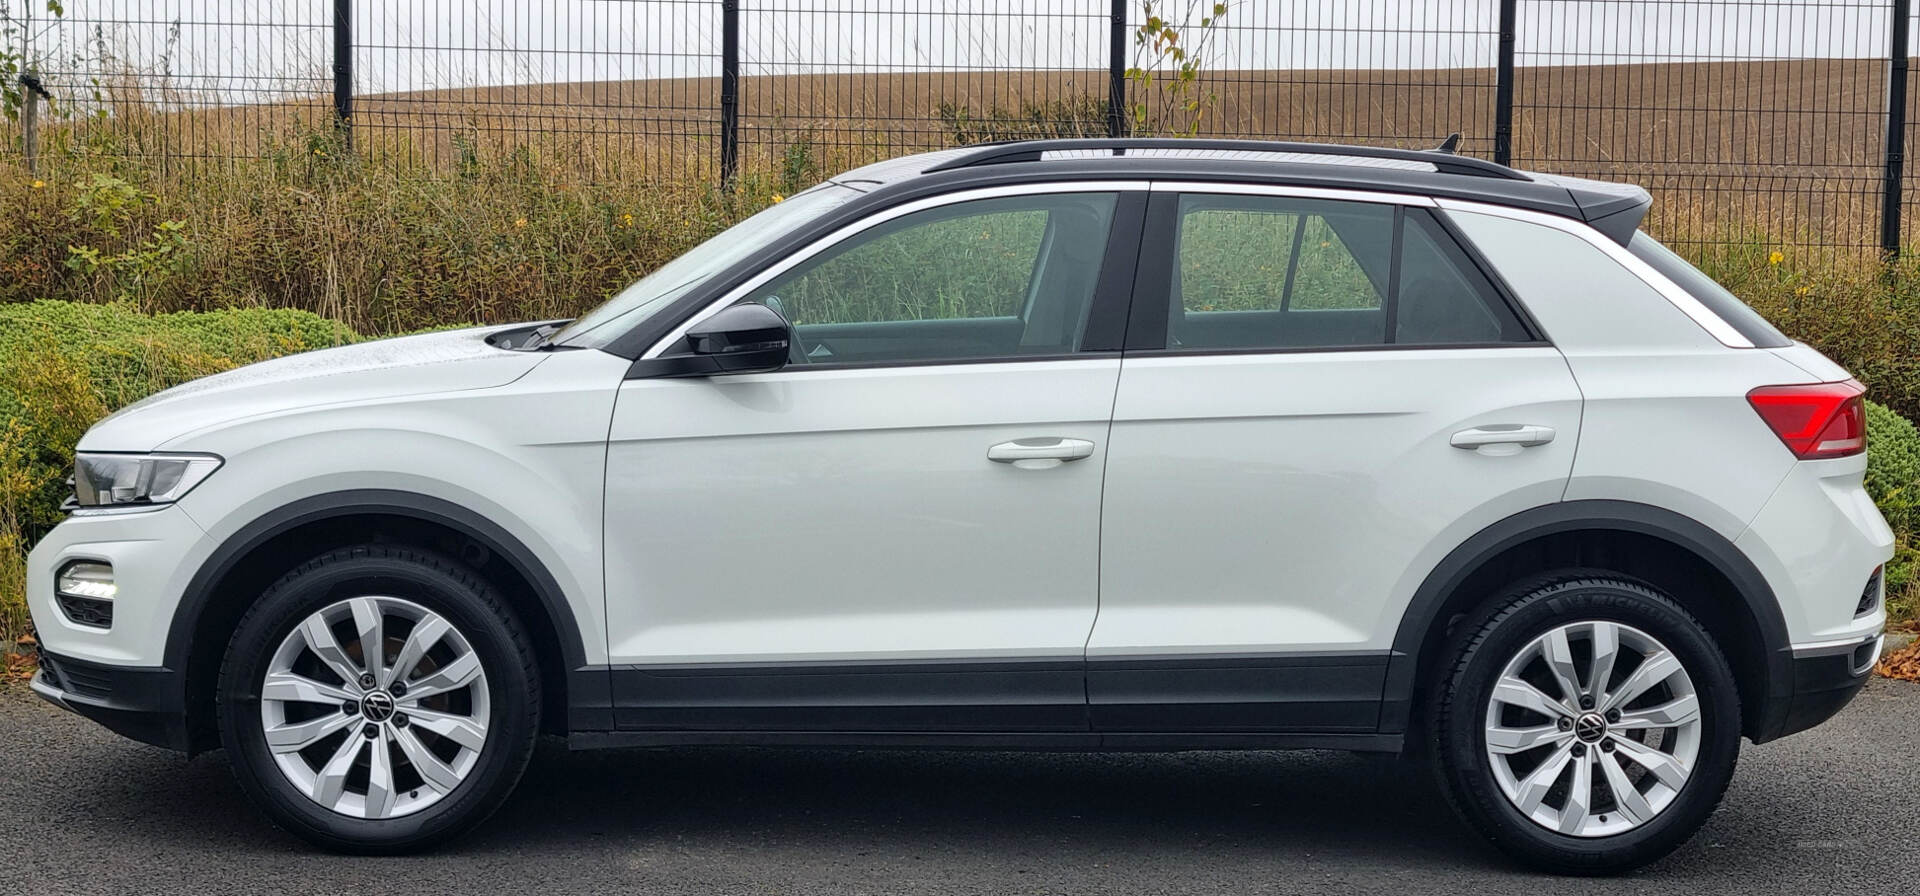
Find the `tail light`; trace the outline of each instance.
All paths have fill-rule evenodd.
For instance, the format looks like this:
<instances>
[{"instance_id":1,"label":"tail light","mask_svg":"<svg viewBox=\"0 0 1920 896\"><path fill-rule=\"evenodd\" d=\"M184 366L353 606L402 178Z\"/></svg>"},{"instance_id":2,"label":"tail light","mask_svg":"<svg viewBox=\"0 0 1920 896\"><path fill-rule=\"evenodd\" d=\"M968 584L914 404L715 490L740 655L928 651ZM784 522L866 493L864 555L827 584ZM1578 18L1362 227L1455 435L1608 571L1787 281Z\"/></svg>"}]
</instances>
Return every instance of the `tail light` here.
<instances>
[{"instance_id":1,"label":"tail light","mask_svg":"<svg viewBox=\"0 0 1920 896\"><path fill-rule=\"evenodd\" d=\"M1863 453L1866 446L1864 397L1865 388L1857 380L1843 382L1759 387L1748 393L1748 400L1759 415L1797 458L1805 460L1841 457Z\"/></svg>"}]
</instances>

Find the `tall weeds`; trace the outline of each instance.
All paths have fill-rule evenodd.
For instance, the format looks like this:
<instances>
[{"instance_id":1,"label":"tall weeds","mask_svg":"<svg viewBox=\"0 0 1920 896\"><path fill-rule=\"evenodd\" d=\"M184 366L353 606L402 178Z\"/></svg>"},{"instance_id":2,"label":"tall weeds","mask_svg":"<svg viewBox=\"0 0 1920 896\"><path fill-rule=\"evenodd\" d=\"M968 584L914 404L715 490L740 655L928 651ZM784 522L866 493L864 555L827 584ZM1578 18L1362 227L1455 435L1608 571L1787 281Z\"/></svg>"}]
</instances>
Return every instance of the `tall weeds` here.
<instances>
[{"instance_id":1,"label":"tall weeds","mask_svg":"<svg viewBox=\"0 0 1920 896\"><path fill-rule=\"evenodd\" d=\"M661 184L644 178L583 171L559 143L537 140L494 155L476 147L449 171L346 150L327 132L288 135L256 158L180 160L145 152L125 153L128 143L95 126L84 131L91 142L48 153L35 176L0 160L0 207L17 211L0 217L0 303L49 299L129 302L148 312L268 306L313 311L370 333L388 333L456 323L570 317L772 199L779 187L772 176L747 176L732 193L710 184Z\"/></svg>"}]
</instances>

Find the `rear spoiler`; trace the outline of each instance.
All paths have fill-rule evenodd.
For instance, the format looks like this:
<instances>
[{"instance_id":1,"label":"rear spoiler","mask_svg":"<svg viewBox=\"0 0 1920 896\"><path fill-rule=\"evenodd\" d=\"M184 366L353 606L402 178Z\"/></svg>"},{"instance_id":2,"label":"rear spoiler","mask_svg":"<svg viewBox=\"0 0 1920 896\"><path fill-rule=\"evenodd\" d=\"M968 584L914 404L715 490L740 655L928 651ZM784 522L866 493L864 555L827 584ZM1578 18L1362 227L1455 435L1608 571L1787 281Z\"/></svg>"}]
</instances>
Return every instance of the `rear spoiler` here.
<instances>
[{"instance_id":1,"label":"rear spoiler","mask_svg":"<svg viewBox=\"0 0 1920 896\"><path fill-rule=\"evenodd\" d=\"M1529 173L1535 181L1559 186L1567 190L1585 222L1624 247L1639 229L1651 205L1651 195L1639 186L1595 180L1538 173Z\"/></svg>"}]
</instances>

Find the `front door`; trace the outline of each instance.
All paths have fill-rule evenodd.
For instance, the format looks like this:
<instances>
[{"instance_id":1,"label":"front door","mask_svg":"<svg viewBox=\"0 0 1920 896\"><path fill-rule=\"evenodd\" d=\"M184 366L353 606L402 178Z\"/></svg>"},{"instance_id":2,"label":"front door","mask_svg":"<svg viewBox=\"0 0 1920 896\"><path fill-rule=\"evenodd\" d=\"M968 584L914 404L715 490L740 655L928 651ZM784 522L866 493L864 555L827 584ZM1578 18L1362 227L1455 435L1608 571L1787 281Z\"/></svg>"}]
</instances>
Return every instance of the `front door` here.
<instances>
[{"instance_id":1,"label":"front door","mask_svg":"<svg viewBox=\"0 0 1920 896\"><path fill-rule=\"evenodd\" d=\"M1087 344L1090 322L1122 313L1133 260L1102 277L1117 210L1130 207L1135 228L1145 194L1090 184L1057 192L999 191L923 200L842 231L752 279L726 301L762 302L789 317L798 341L788 368L770 373L696 379L638 379L622 385L609 437L605 532L609 635L617 725L635 730L1086 731L1083 652L1097 606L1099 513L1109 420L1119 371L1118 347Z\"/></svg>"}]
</instances>

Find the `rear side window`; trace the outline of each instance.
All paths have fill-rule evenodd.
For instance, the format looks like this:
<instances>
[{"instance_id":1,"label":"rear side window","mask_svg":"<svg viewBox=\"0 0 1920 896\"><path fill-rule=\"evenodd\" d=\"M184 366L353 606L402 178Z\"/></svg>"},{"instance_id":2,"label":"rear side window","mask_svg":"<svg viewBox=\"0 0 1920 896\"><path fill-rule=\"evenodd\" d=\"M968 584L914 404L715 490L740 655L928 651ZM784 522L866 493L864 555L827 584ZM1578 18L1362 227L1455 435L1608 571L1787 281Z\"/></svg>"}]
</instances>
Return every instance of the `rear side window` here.
<instances>
[{"instance_id":1,"label":"rear side window","mask_svg":"<svg viewBox=\"0 0 1920 896\"><path fill-rule=\"evenodd\" d=\"M1627 245L1628 251L1651 266L1697 299L1717 316L1759 348L1777 348L1791 346L1793 342L1736 296L1653 238L1637 231Z\"/></svg>"},{"instance_id":2,"label":"rear side window","mask_svg":"<svg viewBox=\"0 0 1920 896\"><path fill-rule=\"evenodd\" d=\"M1504 301L1500 299L1488 279L1437 222L1421 210L1405 215L1402 233L1394 342L1404 344L1477 344L1530 340Z\"/></svg>"},{"instance_id":3,"label":"rear side window","mask_svg":"<svg viewBox=\"0 0 1920 896\"><path fill-rule=\"evenodd\" d=\"M1166 345L1176 350L1357 348L1390 345L1450 345L1532 341L1531 337L1490 283L1447 232L1426 211L1383 204L1288 197L1186 194L1178 202Z\"/></svg>"}]
</instances>

